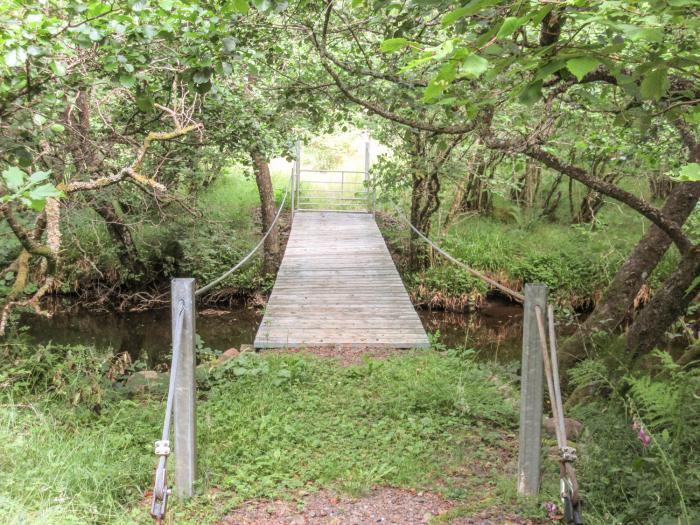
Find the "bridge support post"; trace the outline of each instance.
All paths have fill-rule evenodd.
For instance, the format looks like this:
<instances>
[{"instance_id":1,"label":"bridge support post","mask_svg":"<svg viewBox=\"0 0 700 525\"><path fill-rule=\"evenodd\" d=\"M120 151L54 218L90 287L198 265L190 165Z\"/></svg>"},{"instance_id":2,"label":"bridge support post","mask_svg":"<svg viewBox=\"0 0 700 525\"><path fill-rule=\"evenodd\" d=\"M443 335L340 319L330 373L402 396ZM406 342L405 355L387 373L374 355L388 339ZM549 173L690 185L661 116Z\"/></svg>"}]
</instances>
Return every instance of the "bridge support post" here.
<instances>
[{"instance_id":1,"label":"bridge support post","mask_svg":"<svg viewBox=\"0 0 700 525\"><path fill-rule=\"evenodd\" d=\"M295 182L292 188L296 190L296 200L295 198L297 208L301 208L301 200L300 202L301 194L300 182L301 162L301 141L297 141L296 146L296 159L294 167L294 176Z\"/></svg>"},{"instance_id":2,"label":"bridge support post","mask_svg":"<svg viewBox=\"0 0 700 525\"><path fill-rule=\"evenodd\" d=\"M525 299L524 304L523 339L522 354L518 469L517 489L519 494L527 496L535 495L539 493L540 475L541 433L542 425L544 388L543 383L543 363L535 310L535 306L539 306L543 312L547 312L547 286L540 284L526 284L524 290Z\"/></svg>"},{"instance_id":3,"label":"bridge support post","mask_svg":"<svg viewBox=\"0 0 700 525\"><path fill-rule=\"evenodd\" d=\"M369 175L370 163L370 141L365 142L365 151L364 149L365 157L364 168L366 185L368 185L368 192L370 191L369 185L371 185L371 193L368 193L369 199L368 206L368 211L372 213L373 217L375 215L376 207L376 196L374 184L374 180L370 181Z\"/></svg>"},{"instance_id":4,"label":"bridge support post","mask_svg":"<svg viewBox=\"0 0 700 525\"><path fill-rule=\"evenodd\" d=\"M182 300L184 304L184 316L181 329L179 360L177 365L174 401L174 427L175 491L177 497L187 498L192 496L196 474L196 420L195 357L196 340L195 317L196 313L195 296L195 280L190 278L172 279L171 288L172 321L173 340L176 341L176 321Z\"/></svg>"}]
</instances>

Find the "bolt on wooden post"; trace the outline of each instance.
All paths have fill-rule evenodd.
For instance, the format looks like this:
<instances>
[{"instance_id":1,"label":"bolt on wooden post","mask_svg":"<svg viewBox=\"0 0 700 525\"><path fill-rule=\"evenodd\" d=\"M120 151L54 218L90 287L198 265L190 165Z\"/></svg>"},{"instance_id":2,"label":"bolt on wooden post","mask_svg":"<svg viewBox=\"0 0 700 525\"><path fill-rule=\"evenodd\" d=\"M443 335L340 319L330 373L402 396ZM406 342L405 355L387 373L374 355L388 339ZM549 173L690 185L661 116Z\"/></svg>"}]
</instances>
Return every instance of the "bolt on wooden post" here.
<instances>
[{"instance_id":1,"label":"bolt on wooden post","mask_svg":"<svg viewBox=\"0 0 700 525\"><path fill-rule=\"evenodd\" d=\"M172 279L171 287L172 329L173 342L177 340L175 331L181 302L184 301L184 316L181 328L178 369L176 373L176 381L174 401L174 444L175 466L175 495L181 498L187 498L193 495L196 472L196 417L195 360L196 336L195 317L196 313L195 296L195 280L190 278Z\"/></svg>"},{"instance_id":2,"label":"bolt on wooden post","mask_svg":"<svg viewBox=\"0 0 700 525\"><path fill-rule=\"evenodd\" d=\"M517 490L520 495L531 496L539 493L542 416L543 412L543 363L535 306L539 306L543 312L547 312L547 286L540 284L526 284L524 290L525 297L524 306L520 410L519 445Z\"/></svg>"}]
</instances>

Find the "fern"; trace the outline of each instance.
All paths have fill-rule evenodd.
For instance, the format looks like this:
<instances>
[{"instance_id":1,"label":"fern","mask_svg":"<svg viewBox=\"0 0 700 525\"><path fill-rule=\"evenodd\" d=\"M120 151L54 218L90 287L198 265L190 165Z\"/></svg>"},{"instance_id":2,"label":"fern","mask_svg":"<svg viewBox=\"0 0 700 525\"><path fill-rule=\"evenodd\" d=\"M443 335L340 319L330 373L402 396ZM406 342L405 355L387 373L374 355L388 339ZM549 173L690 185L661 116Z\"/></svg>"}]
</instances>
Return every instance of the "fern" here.
<instances>
[{"instance_id":1,"label":"fern","mask_svg":"<svg viewBox=\"0 0 700 525\"><path fill-rule=\"evenodd\" d=\"M696 369L687 370L675 363L669 353L656 350L653 355L659 360L660 373L653 377L646 375L637 377L629 375L625 378L630 388L628 395L629 400L636 408L649 430L663 437L669 444L680 445L691 444L700 442L700 428L697 424L700 414L696 394L700 389L700 370Z\"/></svg>"}]
</instances>

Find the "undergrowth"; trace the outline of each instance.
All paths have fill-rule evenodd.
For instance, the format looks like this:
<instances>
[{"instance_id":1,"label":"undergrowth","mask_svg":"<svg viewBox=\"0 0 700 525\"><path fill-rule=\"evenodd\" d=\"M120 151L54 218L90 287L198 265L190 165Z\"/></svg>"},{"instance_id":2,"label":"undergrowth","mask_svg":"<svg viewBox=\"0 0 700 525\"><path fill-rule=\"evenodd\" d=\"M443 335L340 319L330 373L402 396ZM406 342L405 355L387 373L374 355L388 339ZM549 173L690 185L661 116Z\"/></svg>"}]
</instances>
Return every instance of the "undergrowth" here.
<instances>
[{"instance_id":1,"label":"undergrowth","mask_svg":"<svg viewBox=\"0 0 700 525\"><path fill-rule=\"evenodd\" d=\"M512 289L521 290L525 282L535 282L548 284L552 298L561 306L579 310L589 310L599 298L634 245L648 227L634 212L611 205L603 209L595 225L572 225L569 221L553 222L542 220L515 220L508 216L471 216L457 222L444 237L432 236L443 249L473 268L483 272ZM452 310L460 310L464 306L477 305L489 291L488 287L439 255L430 253L430 268L419 272L409 272L404 268L405 280L417 301ZM407 251L408 233L404 224L385 220L383 230L401 263ZM677 255L672 249L664 258L648 283L654 287L673 270Z\"/></svg>"},{"instance_id":2,"label":"undergrowth","mask_svg":"<svg viewBox=\"0 0 700 525\"><path fill-rule=\"evenodd\" d=\"M308 356L243 354L201 379L198 424L200 478L199 495L185 506L174 506L170 512L177 523L207 523L247 497L294 497L294 493L328 487L358 496L377 484L441 489L438 481L453 459L486 454L474 437L500 429L508 434L514 432L516 401L502 394L509 381L490 367L450 353L420 350L384 360L369 359L351 368ZM159 434L163 411L163 397L128 397L117 393L105 376L110 360L62 347L30 349L14 346L6 349L1 369L2 397L0 404L0 523L148 523L144 492L151 485L155 462L151 444ZM39 367L37 379L28 380L22 370ZM470 448L464 449L464 436L471 436ZM74 380L65 380L69 370L76 372ZM73 359L58 359L70 351Z\"/></svg>"},{"instance_id":3,"label":"undergrowth","mask_svg":"<svg viewBox=\"0 0 700 525\"><path fill-rule=\"evenodd\" d=\"M653 371L633 371L611 358L616 352L611 349L608 357L585 361L571 372L573 384L586 389L594 395L575 407L573 415L582 420L586 429L582 442L582 458L579 465L579 480L583 489L589 523L596 525L646 524L650 523L688 525L700 522L700 404L697 397L700 392L700 371L694 363L684 367L677 365L667 352L655 351Z\"/></svg>"}]
</instances>

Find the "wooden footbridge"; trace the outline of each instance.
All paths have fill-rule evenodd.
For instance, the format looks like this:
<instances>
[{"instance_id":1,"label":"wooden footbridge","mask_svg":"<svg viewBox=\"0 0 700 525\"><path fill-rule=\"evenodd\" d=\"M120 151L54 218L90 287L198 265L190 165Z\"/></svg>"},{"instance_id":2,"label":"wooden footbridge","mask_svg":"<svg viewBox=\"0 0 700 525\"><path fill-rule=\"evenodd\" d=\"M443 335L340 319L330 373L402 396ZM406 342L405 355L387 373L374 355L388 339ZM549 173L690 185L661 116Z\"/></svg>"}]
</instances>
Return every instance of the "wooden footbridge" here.
<instances>
[{"instance_id":1,"label":"wooden footbridge","mask_svg":"<svg viewBox=\"0 0 700 525\"><path fill-rule=\"evenodd\" d=\"M369 149L365 146L365 171L302 170L300 149L290 182L292 198L292 227L280 268L254 343L255 348L323 347L356 347L427 348L429 341L375 221L375 194L369 176Z\"/></svg>"},{"instance_id":2,"label":"wooden footbridge","mask_svg":"<svg viewBox=\"0 0 700 525\"><path fill-rule=\"evenodd\" d=\"M158 457L151 511L158 524L164 516L170 491L166 479L166 463L169 455L171 418L174 413L175 469L175 492L178 497L192 497L196 475L196 393L195 389L196 343L196 298L214 287L240 268L259 250L277 222L288 198L291 202L292 227L282 263L254 342L255 349L276 348L334 347L340 352L347 347L428 348L429 341L375 221L375 194L369 176L369 149L366 145L364 171L302 170L299 146L293 172L273 224L254 248L238 264L210 283L195 290L195 279L174 279L171 296L173 351L170 380L162 437L154 446ZM535 495L539 488L544 362L546 366L550 400L557 422L557 438L562 457L562 496L581 507L571 463L575 455L566 443L556 365L556 349L552 307L547 312L547 290L545 285L525 285L525 295L509 289L456 259L436 245L421 231L404 219L417 236L432 246L435 251L476 277L525 305L521 383L521 409L517 491L525 495ZM551 363L546 341L550 338ZM544 332L549 320L549 336Z\"/></svg>"},{"instance_id":3,"label":"wooden footbridge","mask_svg":"<svg viewBox=\"0 0 700 525\"><path fill-rule=\"evenodd\" d=\"M291 232L280 269L254 343L257 348L338 346L355 347L425 348L429 346L427 335L405 289L372 214L328 211L297 211L294 216Z\"/></svg>"}]
</instances>

